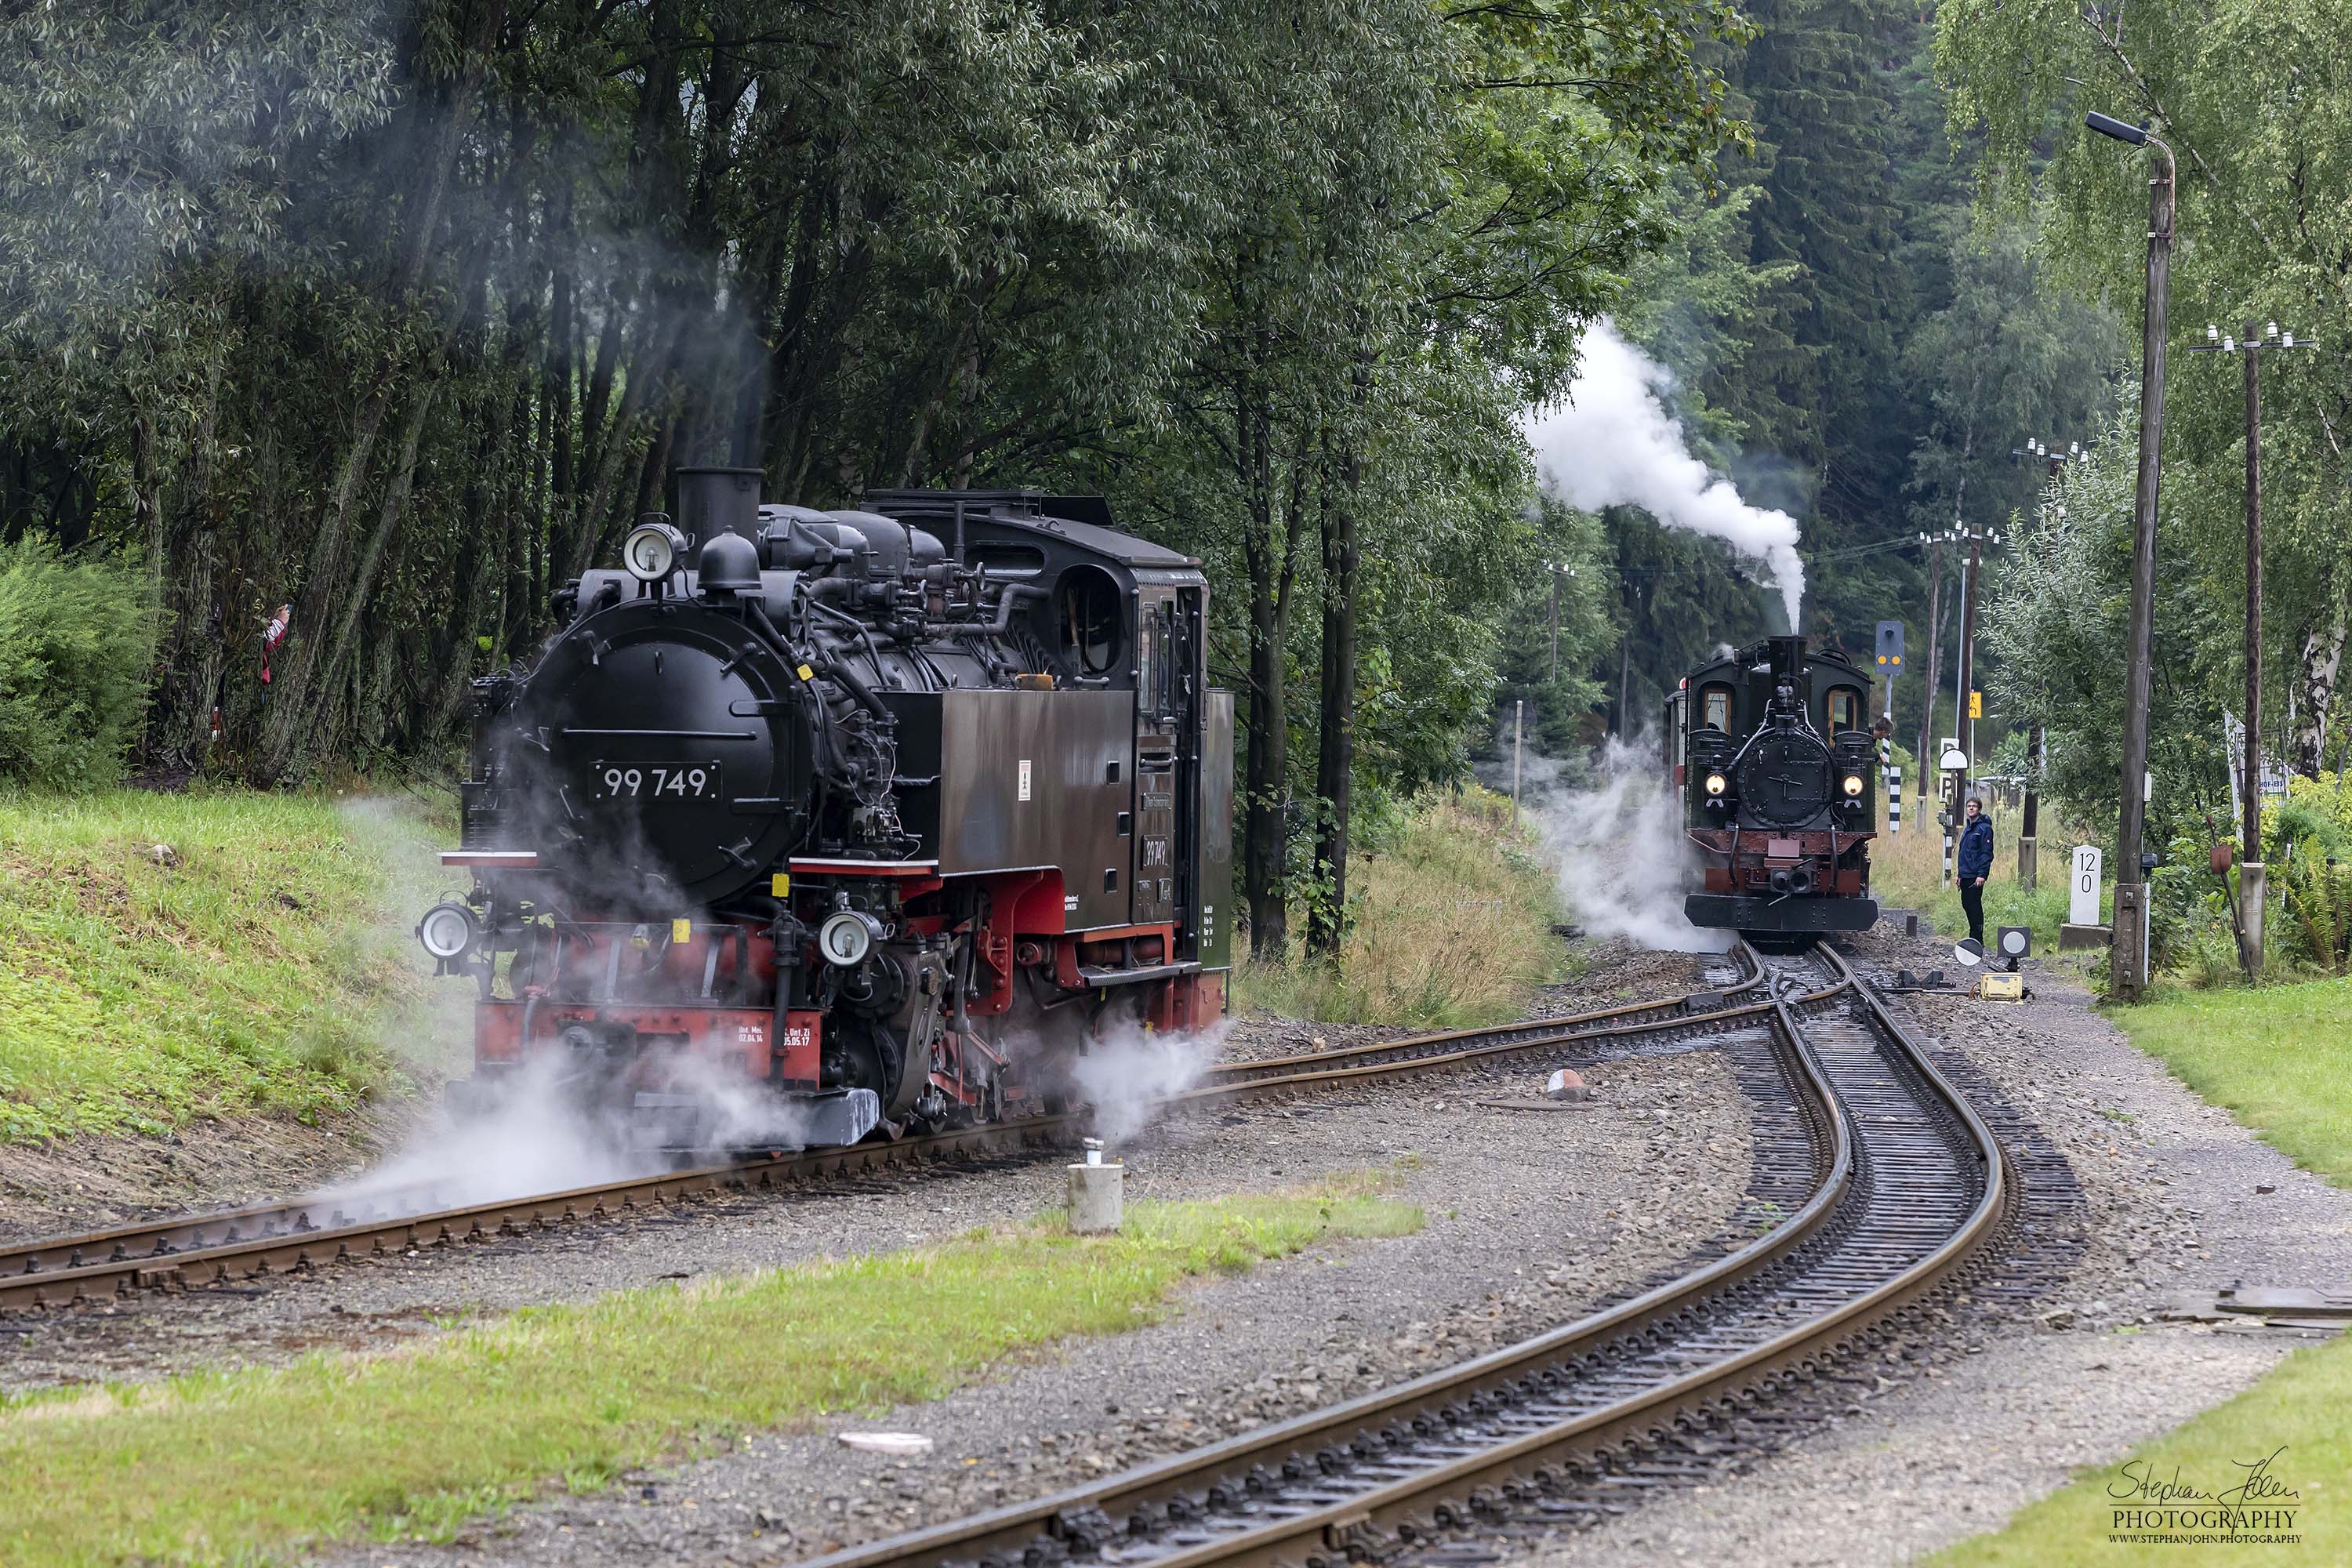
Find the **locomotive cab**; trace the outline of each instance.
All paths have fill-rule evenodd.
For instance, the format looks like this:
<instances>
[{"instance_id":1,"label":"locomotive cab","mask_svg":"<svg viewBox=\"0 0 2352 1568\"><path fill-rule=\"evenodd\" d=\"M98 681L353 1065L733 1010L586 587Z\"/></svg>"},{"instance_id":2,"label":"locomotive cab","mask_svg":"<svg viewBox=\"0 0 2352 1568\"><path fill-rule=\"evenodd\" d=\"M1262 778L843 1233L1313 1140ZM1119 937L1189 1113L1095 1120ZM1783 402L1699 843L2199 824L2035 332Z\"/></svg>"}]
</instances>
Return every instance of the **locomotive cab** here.
<instances>
[{"instance_id":1,"label":"locomotive cab","mask_svg":"<svg viewBox=\"0 0 2352 1568\"><path fill-rule=\"evenodd\" d=\"M1810 649L1801 636L1769 638L1692 671L1665 704L1671 779L1683 805L1685 834L1701 865L1701 883L1685 900L1685 915L1696 926L1735 929L1751 936L1807 939L1821 932L1867 929L1877 916L1869 890L1868 842L1875 834L1878 787L1873 739L1864 727L1869 679L1841 653Z\"/></svg>"}]
</instances>

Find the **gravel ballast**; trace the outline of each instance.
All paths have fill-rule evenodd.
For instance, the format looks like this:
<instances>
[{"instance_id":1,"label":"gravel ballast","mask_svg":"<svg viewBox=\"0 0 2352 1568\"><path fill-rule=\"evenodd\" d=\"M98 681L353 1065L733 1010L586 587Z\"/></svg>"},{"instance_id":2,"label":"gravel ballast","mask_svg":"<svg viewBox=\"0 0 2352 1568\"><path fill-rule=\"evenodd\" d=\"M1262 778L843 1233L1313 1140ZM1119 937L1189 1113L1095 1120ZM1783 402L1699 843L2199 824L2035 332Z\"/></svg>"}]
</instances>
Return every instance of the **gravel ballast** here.
<instances>
[{"instance_id":1,"label":"gravel ballast","mask_svg":"<svg viewBox=\"0 0 2352 1568\"><path fill-rule=\"evenodd\" d=\"M1900 999L1922 1035L1961 1055L2068 1158L2081 1186L2087 1235L2079 1258L2044 1301L2012 1310L1979 1309L1925 1356L1809 1435L1739 1475L1664 1496L1621 1519L1523 1555L1549 1568L1645 1561L1864 1564L1900 1563L1993 1527L2086 1468L2114 1467L2129 1449L2248 1387L2310 1334L2169 1320L2170 1310L2235 1282L2343 1289L2352 1271L2352 1194L2302 1171L2136 1049L2072 980L2029 964L2033 998L2021 1006L1925 994ZM1948 945L1881 931L1855 945L1866 968L1956 968Z\"/></svg>"},{"instance_id":2,"label":"gravel ballast","mask_svg":"<svg viewBox=\"0 0 2352 1568\"><path fill-rule=\"evenodd\" d=\"M103 1378L139 1379L217 1365L278 1363L315 1349L380 1346L540 1302L584 1300L609 1289L936 1241L977 1226L1033 1214L1061 1201L1060 1155L821 1182L797 1193L693 1202L648 1219L585 1222L550 1233L443 1247L362 1263L328 1266L319 1275L0 1320L0 1393ZM1443 1082L1405 1079L1339 1098L1316 1097L1286 1109L1255 1102L1152 1131L1126 1153L1135 1196L1187 1197L1283 1186L1350 1165L1378 1165L1408 1149L1439 1153L1435 1131L1446 1120L1427 1108L1453 1093ZM1696 986L1698 971L1687 955L1652 955L1633 975L1591 964L1591 989L1571 982L1539 997L1535 1014L1568 1013L1609 1005L1636 983L1644 997ZM1353 1031L1260 1016L1252 1033L1253 1055L1299 1055L1409 1030ZM1458 1075L1465 1091L1532 1093L1543 1080L1534 1058L1486 1076ZM1554 1131L1605 1164L1616 1146L1565 1121ZM1454 1094L1454 1117L1497 1119ZM1619 1113L1608 1104L1596 1109L1602 1122Z\"/></svg>"},{"instance_id":3,"label":"gravel ballast","mask_svg":"<svg viewBox=\"0 0 2352 1568\"><path fill-rule=\"evenodd\" d=\"M456 1545L356 1548L326 1560L348 1563L764 1562L796 1557L1054 1489L1412 1376L1580 1315L1594 1302L1645 1280L1720 1232L1738 1212L1749 1173L1745 1100L1720 1057L1703 1052L1588 1065L1597 1099L1571 1110L1543 1112L1482 1108L1477 1097L1528 1093L1558 1056L1497 1073L1462 1072L1266 1109L1191 1118L1155 1131L1125 1150L1131 1197L1198 1197L1298 1184L1324 1173L1376 1167L1391 1174L1391 1196L1424 1208L1426 1228L1406 1238L1322 1243L1305 1255L1188 1289L1171 1320L1121 1335L1066 1344L932 1405L827 1420L806 1430L753 1436L732 1451L586 1497L557 1499L469 1531ZM1062 1182L1058 1165L927 1185L930 1199L953 1187L1011 1215L1049 1206ZM936 1441L930 1456L910 1460L850 1450L835 1440L839 1428L920 1431ZM870 1237L924 1220L883 1194L863 1209ZM763 1250L814 1256L827 1249L804 1234L788 1249L771 1237ZM808 1229L782 1219L735 1231ZM1655 1180L1662 1168L1679 1173L1668 1191Z\"/></svg>"},{"instance_id":4,"label":"gravel ballast","mask_svg":"<svg viewBox=\"0 0 2352 1568\"><path fill-rule=\"evenodd\" d=\"M1735 1224L1748 1172L1747 1110L1725 1062L1706 1050L1593 1064L1596 1103L1564 1111L1496 1110L1479 1100L1529 1097L1553 1061L1587 1067L1587 1052L1524 1058L1504 1072L1414 1079L1289 1103L1198 1114L1153 1129L1124 1148L1131 1197L1194 1197L1297 1184L1331 1172L1380 1168L1430 1219L1412 1238L1324 1244L1303 1257L1189 1289L1171 1320L1120 1336L1061 1346L939 1403L749 1436L734 1449L583 1498L557 1498L471 1527L455 1544L351 1547L322 1559L341 1563L779 1563L1050 1490L1414 1375L1558 1323L1664 1269ZM1996 1525L2022 1505L2249 1385L2308 1335L2182 1321L2173 1310L2233 1282L2341 1289L2352 1271L2352 1195L2304 1173L2139 1054L2063 975L2029 964L2034 999L2016 1007L1935 994L1898 999L1933 1055L2000 1098L2038 1148L2062 1152L2077 1184L2041 1300L1971 1301L1909 1361L1871 1366L1874 1385L1785 1446L1591 1530L1508 1550L1509 1561L1556 1565L1645 1561L1895 1563ZM1058 1161L824 1189L800 1200L713 1203L652 1226L613 1226L350 1269L249 1299L172 1302L45 1319L0 1366L0 1386L289 1354L313 1344L382 1345L530 1301L580 1300L622 1286L921 1242L1058 1202ZM1611 950L1533 1011L1573 1012L1704 984L1691 958ZM1228 1046L1235 1058L1326 1050L1375 1037L1374 1032L1244 1019ZM1880 930L1852 945L1864 973L1954 966L1948 945ZM843 1428L920 1431L936 1446L919 1459L850 1451L835 1439Z\"/></svg>"}]
</instances>

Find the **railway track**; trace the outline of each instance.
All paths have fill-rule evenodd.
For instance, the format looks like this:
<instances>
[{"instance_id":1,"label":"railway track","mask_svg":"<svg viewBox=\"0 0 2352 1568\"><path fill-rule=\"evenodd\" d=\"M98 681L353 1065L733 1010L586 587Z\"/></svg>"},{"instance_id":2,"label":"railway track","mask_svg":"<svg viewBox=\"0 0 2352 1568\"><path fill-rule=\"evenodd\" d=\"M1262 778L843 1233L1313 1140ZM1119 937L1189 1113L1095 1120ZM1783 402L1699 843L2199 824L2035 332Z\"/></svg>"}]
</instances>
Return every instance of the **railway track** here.
<instances>
[{"instance_id":1,"label":"railway track","mask_svg":"<svg viewBox=\"0 0 2352 1568\"><path fill-rule=\"evenodd\" d=\"M709 1197L786 1190L818 1180L1036 1152L1066 1143L1086 1123L1082 1111L900 1140L641 1174L563 1191L478 1202L442 1203L428 1184L360 1196L316 1196L0 1246L0 1315L119 1299L148 1290L199 1289L300 1273L353 1259L389 1257L602 1219L619 1219ZM1769 979L1763 962L1744 947L1734 957L1739 971L1724 988L1559 1017L1417 1036L1311 1055L1218 1065L1200 1085L1167 1099L1175 1110L1318 1091L1482 1062L1589 1039L1674 1038L1733 1027L1765 1004L1737 1002Z\"/></svg>"},{"instance_id":2,"label":"railway track","mask_svg":"<svg viewBox=\"0 0 2352 1568\"><path fill-rule=\"evenodd\" d=\"M1759 1237L1675 1280L1582 1320L1439 1373L1048 1497L814 1559L806 1568L1017 1568L1076 1560L1167 1568L1410 1561L1460 1535L1528 1515L1571 1523L1611 1509L1595 1497L1669 1480L1683 1468L1643 1459L1667 1442L1742 1423L1771 1394L1811 1379L1903 1321L1975 1256L1998 1226L2010 1196L2000 1150L1986 1124L1844 961L1824 950L1825 976L1775 963L1758 1001L1710 1014L1711 1022L1769 1044L1799 1125L1804 1201ZM1623 1029L1660 1026L1637 1016Z\"/></svg>"}]
</instances>

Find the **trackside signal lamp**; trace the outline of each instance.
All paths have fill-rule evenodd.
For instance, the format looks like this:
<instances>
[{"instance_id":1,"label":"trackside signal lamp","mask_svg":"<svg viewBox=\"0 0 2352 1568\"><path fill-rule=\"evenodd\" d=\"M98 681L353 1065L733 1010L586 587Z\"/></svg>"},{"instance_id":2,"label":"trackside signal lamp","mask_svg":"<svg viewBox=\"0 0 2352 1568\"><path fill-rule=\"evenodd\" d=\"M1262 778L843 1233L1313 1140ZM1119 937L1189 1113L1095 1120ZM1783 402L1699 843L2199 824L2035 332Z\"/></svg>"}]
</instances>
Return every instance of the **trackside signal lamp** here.
<instances>
[{"instance_id":1,"label":"trackside signal lamp","mask_svg":"<svg viewBox=\"0 0 2352 1568\"><path fill-rule=\"evenodd\" d=\"M474 946L479 935L479 927L472 909L456 900L445 900L429 909L415 927L415 934L427 953L445 968L462 957Z\"/></svg>"}]
</instances>

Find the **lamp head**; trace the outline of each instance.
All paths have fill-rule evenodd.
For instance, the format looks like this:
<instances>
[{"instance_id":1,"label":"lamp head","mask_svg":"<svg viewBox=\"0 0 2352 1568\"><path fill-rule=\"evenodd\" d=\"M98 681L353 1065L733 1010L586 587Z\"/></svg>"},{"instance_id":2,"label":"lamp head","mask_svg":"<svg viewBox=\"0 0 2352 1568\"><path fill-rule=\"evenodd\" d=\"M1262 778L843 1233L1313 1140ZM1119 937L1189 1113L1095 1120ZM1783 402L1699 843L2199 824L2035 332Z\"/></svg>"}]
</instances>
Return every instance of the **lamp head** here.
<instances>
[{"instance_id":1,"label":"lamp head","mask_svg":"<svg viewBox=\"0 0 2352 1568\"><path fill-rule=\"evenodd\" d=\"M2149 139L2147 131L2093 110L2085 116L2084 123L2087 128L2105 136L2137 146L2145 145Z\"/></svg>"}]
</instances>

